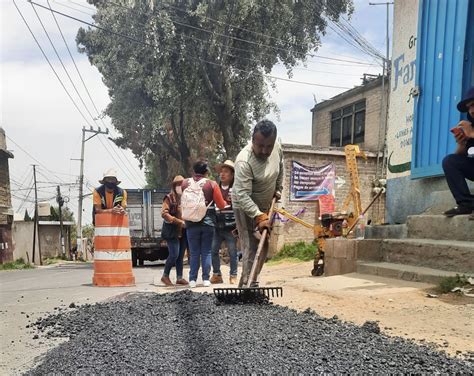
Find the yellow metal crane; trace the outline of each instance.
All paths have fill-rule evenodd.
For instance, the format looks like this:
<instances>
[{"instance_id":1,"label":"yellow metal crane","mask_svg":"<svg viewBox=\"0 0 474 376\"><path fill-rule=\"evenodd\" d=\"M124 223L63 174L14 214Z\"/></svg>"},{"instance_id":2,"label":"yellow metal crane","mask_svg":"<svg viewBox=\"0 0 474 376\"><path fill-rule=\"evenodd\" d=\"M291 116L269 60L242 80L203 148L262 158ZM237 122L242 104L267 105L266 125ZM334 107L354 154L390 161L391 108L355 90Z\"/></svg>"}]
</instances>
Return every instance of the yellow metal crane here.
<instances>
[{"instance_id":1,"label":"yellow metal crane","mask_svg":"<svg viewBox=\"0 0 474 376\"><path fill-rule=\"evenodd\" d=\"M322 214L320 224L311 224L289 213L283 208L273 207L273 211L282 215L293 221L313 230L315 240L317 241L318 248L315 254L314 265L311 274L314 276L319 276L323 274L324 270L324 252L326 239L341 236L346 236L355 226L360 215L365 213L368 210L383 191L380 191L374 198L367 208L363 212L361 202L359 174L357 164L357 156L366 160L367 156L360 149L358 145L346 145L344 149L346 161L346 168L350 176L350 190L342 206L342 211L329 214ZM353 212L347 212L351 203L353 204ZM344 234L345 224L349 230Z\"/></svg>"}]
</instances>

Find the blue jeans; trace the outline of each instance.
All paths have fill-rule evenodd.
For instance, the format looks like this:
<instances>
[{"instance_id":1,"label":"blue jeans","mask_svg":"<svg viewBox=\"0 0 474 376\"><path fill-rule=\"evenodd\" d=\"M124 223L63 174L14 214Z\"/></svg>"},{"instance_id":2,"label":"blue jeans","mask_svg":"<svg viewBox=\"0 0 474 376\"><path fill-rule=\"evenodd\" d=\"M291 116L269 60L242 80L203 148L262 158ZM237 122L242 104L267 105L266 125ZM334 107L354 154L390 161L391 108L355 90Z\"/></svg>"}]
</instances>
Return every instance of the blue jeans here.
<instances>
[{"instance_id":1,"label":"blue jeans","mask_svg":"<svg viewBox=\"0 0 474 376\"><path fill-rule=\"evenodd\" d=\"M190 254L190 272L189 277L190 281L196 281L201 263L202 265L202 281L209 280L211 265L211 250L214 231L214 227L200 224L201 225L191 225L186 229Z\"/></svg>"},{"instance_id":2,"label":"blue jeans","mask_svg":"<svg viewBox=\"0 0 474 376\"><path fill-rule=\"evenodd\" d=\"M181 279L183 276L183 260L186 247L186 239L184 235L182 238L178 239L167 240L167 242L169 253L168 257L166 261L164 269L163 276L169 277L170 272L173 266L176 266L176 271L177 279Z\"/></svg>"},{"instance_id":3,"label":"blue jeans","mask_svg":"<svg viewBox=\"0 0 474 376\"><path fill-rule=\"evenodd\" d=\"M230 276L237 276L238 258L236 246L236 240L232 234L231 229L216 229L213 240L212 245L212 259L213 273L218 275L222 275L220 268L220 261L219 252L221 244L225 240L228 250L230 258Z\"/></svg>"}]
</instances>

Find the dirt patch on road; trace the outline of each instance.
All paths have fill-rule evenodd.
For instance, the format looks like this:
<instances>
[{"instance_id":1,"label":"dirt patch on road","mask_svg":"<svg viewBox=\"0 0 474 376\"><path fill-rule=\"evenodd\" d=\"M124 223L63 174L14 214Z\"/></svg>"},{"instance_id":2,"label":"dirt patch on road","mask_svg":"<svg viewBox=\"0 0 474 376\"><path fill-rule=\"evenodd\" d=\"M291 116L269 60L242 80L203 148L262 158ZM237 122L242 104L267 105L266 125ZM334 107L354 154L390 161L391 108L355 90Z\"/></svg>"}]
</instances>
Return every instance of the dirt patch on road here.
<instances>
[{"instance_id":1,"label":"dirt patch on road","mask_svg":"<svg viewBox=\"0 0 474 376\"><path fill-rule=\"evenodd\" d=\"M284 286L284 298L274 299L275 303L288 306L300 310L310 308L326 318L336 316L340 319L361 325L368 320L378 322L383 333L412 339L420 343L429 343L441 350L453 355L474 356L472 345L474 338L474 299L449 294L436 298L428 298L427 293L433 286L420 283L415 283L353 273L345 275L328 277L311 277L312 262L305 263L283 263L264 267L261 277L263 285Z\"/></svg>"}]
</instances>

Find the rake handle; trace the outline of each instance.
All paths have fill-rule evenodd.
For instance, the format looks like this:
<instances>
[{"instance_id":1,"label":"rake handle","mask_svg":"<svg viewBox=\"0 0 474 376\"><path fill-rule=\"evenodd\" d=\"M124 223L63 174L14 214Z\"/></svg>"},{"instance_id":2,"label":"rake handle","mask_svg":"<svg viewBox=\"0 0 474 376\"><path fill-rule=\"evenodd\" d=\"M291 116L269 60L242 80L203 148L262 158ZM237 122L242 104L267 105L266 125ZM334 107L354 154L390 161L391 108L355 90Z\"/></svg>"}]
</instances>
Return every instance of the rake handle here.
<instances>
[{"instance_id":1,"label":"rake handle","mask_svg":"<svg viewBox=\"0 0 474 376\"><path fill-rule=\"evenodd\" d=\"M259 263L259 259L266 241L267 240L267 236L269 232L268 229L265 228L261 234L261 236L255 256L249 276L246 287L250 288L252 283L254 280L256 275L256 271ZM274 198L273 197L271 206L269 211L269 215L272 216L273 214L273 209L276 202L276 198Z\"/></svg>"}]
</instances>

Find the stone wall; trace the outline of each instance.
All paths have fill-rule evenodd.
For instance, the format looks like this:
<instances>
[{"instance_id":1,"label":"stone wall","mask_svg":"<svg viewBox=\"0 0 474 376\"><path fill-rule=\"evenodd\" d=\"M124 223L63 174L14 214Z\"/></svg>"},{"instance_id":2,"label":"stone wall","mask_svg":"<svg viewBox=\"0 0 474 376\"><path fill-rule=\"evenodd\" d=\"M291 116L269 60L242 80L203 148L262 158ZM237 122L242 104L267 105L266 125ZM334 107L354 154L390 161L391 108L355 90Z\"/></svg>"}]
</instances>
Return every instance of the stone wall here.
<instances>
[{"instance_id":1,"label":"stone wall","mask_svg":"<svg viewBox=\"0 0 474 376\"><path fill-rule=\"evenodd\" d=\"M346 170L346 163L343 148L316 148L309 146L283 144L285 169L284 190L280 206L292 214L304 209L299 218L312 224L319 222L319 207L317 201L297 202L289 200L289 193L291 166L292 160L311 166L321 166L330 163L334 163L336 167L336 176L344 178L345 182L342 186L335 188L336 210L340 209L350 189L350 179L349 174ZM292 221L284 223L277 221L274 227L274 232L272 252L274 253L285 244L291 244L300 241L311 242L314 238L312 230ZM367 161L358 158L358 166L361 188L361 199L363 209L367 206L373 198L372 185L375 175L376 155L367 151L368 157ZM384 195L372 206L366 217L376 223L384 223ZM351 205L349 211L353 210Z\"/></svg>"}]
</instances>

